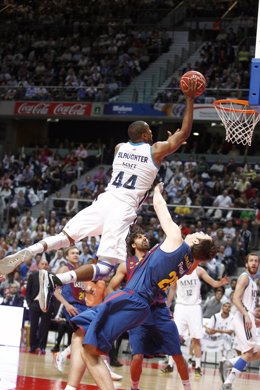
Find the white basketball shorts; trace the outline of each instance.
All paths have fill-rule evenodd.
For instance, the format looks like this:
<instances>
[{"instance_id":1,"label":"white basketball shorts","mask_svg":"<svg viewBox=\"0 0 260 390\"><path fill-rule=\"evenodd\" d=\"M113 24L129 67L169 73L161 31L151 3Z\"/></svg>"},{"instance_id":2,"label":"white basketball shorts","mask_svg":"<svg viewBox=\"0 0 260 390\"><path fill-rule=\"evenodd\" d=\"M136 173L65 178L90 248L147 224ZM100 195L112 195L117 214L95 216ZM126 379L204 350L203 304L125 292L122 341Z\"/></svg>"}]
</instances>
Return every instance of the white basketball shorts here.
<instances>
[{"instance_id":1,"label":"white basketball shorts","mask_svg":"<svg viewBox=\"0 0 260 390\"><path fill-rule=\"evenodd\" d=\"M176 304L174 312L174 320L177 326L180 336L185 338L187 335L191 338L202 339L203 335L202 312L201 305L188 305Z\"/></svg>"},{"instance_id":2,"label":"white basketball shorts","mask_svg":"<svg viewBox=\"0 0 260 390\"><path fill-rule=\"evenodd\" d=\"M100 257L105 257L111 259L112 264L116 263L126 261L127 254L126 247L126 238L129 231L129 227L134 221L136 217L136 210L126 202L121 201L110 193L106 192L99 195L98 199L89 206L85 208L78 213L65 225L64 230L74 241L79 241L87 237L101 235L101 238L97 254Z\"/></svg>"},{"instance_id":3,"label":"white basketball shorts","mask_svg":"<svg viewBox=\"0 0 260 390\"><path fill-rule=\"evenodd\" d=\"M252 328L249 330L246 329L244 323L244 319L242 315L239 311L237 311L233 319L233 326L235 334L235 345L234 347L243 353L248 351L255 347L257 343L256 332L255 318L253 314L252 313L248 313L252 322Z\"/></svg>"}]
</instances>

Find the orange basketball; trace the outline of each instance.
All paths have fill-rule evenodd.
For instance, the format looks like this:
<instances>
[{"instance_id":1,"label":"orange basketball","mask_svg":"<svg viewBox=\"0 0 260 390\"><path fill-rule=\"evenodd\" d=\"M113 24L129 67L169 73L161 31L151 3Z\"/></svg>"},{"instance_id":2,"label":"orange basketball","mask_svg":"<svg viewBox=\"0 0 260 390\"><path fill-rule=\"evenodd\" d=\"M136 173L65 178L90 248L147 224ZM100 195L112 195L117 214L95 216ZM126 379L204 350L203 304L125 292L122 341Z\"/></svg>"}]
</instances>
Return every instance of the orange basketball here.
<instances>
[{"instance_id":1,"label":"orange basketball","mask_svg":"<svg viewBox=\"0 0 260 390\"><path fill-rule=\"evenodd\" d=\"M181 79L180 80L180 88L181 90L184 94L189 96L190 93L194 94L192 93L194 92L190 91L189 84L189 80L191 79L195 79L196 81L196 91L195 96L199 96L203 94L206 88L206 81L205 77L201 73L197 71L191 70L182 75Z\"/></svg>"}]
</instances>

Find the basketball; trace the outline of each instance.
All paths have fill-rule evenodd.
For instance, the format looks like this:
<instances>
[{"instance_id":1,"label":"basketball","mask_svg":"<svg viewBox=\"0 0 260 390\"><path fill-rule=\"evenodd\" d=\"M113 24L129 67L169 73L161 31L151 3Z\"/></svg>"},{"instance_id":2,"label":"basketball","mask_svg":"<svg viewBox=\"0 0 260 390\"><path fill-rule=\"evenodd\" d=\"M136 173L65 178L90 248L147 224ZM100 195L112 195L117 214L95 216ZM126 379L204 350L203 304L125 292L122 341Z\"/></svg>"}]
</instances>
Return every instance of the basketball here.
<instances>
[{"instance_id":1,"label":"basketball","mask_svg":"<svg viewBox=\"0 0 260 390\"><path fill-rule=\"evenodd\" d=\"M190 90L189 81L189 80L193 79L196 80L196 89L195 96L199 96L203 94L206 88L206 81L205 77L201 73L197 71L191 70L182 75L181 79L180 80L180 87L181 91L186 95L189 96L189 94L193 95L193 91Z\"/></svg>"}]
</instances>

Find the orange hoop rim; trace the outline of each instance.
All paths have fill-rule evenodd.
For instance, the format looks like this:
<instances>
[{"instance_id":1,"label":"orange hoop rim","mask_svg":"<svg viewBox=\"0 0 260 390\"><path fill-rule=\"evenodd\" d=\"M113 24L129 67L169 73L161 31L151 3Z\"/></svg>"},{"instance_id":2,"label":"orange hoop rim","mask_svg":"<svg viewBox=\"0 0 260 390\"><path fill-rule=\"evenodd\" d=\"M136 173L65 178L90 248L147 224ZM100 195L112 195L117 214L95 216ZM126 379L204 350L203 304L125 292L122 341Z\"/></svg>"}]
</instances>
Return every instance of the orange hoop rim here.
<instances>
[{"instance_id":1,"label":"orange hoop rim","mask_svg":"<svg viewBox=\"0 0 260 390\"><path fill-rule=\"evenodd\" d=\"M220 99L222 100L217 100L213 102L213 106L214 105L216 109L228 112L233 112L244 113L250 115L255 114L259 115L259 114L256 110L250 109L240 109L228 107L223 106L223 104L232 104L230 103L236 104L240 104L240 105L248 107L249 106L249 102L247 100L227 99Z\"/></svg>"}]
</instances>

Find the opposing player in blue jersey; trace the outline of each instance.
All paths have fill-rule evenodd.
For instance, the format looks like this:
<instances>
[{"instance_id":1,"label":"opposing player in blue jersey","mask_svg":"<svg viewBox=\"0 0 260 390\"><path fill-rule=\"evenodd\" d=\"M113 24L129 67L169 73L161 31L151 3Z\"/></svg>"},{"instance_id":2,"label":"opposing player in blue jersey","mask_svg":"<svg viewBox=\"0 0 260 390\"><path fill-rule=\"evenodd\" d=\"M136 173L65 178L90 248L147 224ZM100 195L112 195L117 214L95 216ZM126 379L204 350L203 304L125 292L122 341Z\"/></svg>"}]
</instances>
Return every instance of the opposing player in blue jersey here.
<instances>
[{"instance_id":1,"label":"opposing player in blue jersey","mask_svg":"<svg viewBox=\"0 0 260 390\"><path fill-rule=\"evenodd\" d=\"M138 390L142 371L142 365L144 354L153 355L163 353L172 356L176 364L179 374L181 378L184 390L191 390L189 378L188 368L181 352L180 343L180 337L175 323L171 317L170 311L166 304L166 294L161 293L154 300L150 308L150 313L146 320L139 326L129 331L129 341L131 346L132 358L130 369L131 377L131 390ZM143 259L149 248L149 241L141 229L137 229L130 234L127 241L130 254L125 263L120 264L115 275L111 280L107 288L108 293L117 290L123 281L129 280L136 267Z\"/></svg>"},{"instance_id":2,"label":"opposing player in blue jersey","mask_svg":"<svg viewBox=\"0 0 260 390\"><path fill-rule=\"evenodd\" d=\"M161 183L155 187L153 199L154 208L166 237L162 244L148 254L136 267L124 289L110 294L103 303L97 306L94 310L85 312L73 318L73 323L79 328L78 332L86 331L83 341L82 356L91 375L101 390L109 390L114 389L109 373L99 354L109 351L114 341L124 332L142 324L150 313L150 307L155 298L162 292L166 291L170 285L176 283L179 278L195 269L200 261L212 259L216 252L214 244L211 237L201 232L187 235L184 241L179 228L173 221L161 192L164 187Z\"/></svg>"},{"instance_id":3,"label":"opposing player in blue jersey","mask_svg":"<svg viewBox=\"0 0 260 390\"><path fill-rule=\"evenodd\" d=\"M135 121L128 127L129 142L118 144L115 149L115 154L111 179L104 193L100 194L96 201L78 213L67 223L62 232L54 236L49 236L25 249L0 260L0 274L4 275L10 273L20 264L38 253L68 247L88 236L102 235L98 251L99 262L95 265L87 264L75 270L60 275L56 280L56 284L65 284L77 281L97 280L107 277L115 264L125 261L127 256L125 242L130 226L135 220L137 210L142 203L147 193L151 188L161 163L164 158L178 149L189 136L192 127L193 115L193 105L196 89L197 80L190 80L189 96L186 96L186 107L181 128L174 133L168 132L168 140L152 144L153 140L152 132L148 124L143 121ZM40 305L43 311L47 311L47 286L53 284L53 277L49 278L47 273L41 273L40 282Z\"/></svg>"}]
</instances>

